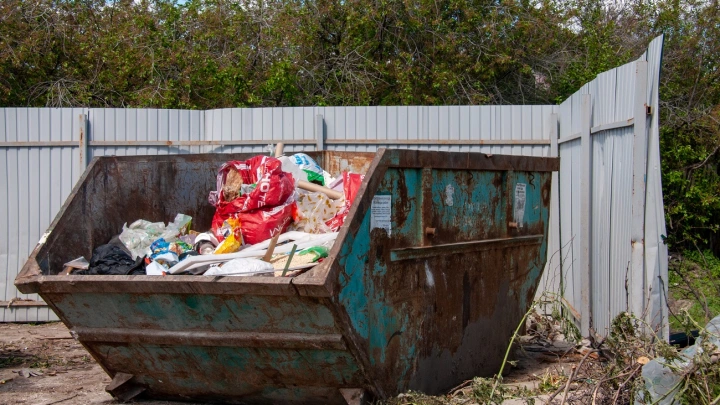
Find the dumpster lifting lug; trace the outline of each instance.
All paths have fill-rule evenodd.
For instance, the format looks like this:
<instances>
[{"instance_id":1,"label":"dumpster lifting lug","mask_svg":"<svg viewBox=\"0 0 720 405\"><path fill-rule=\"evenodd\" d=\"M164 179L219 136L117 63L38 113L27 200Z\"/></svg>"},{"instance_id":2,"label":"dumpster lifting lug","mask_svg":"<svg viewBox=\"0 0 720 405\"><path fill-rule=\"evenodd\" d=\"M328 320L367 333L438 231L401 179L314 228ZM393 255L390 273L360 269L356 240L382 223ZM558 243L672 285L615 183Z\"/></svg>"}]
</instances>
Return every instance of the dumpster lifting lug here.
<instances>
[{"instance_id":1,"label":"dumpster lifting lug","mask_svg":"<svg viewBox=\"0 0 720 405\"><path fill-rule=\"evenodd\" d=\"M344 398L348 405L362 405L366 403L365 393L362 388L342 388L338 389Z\"/></svg>"},{"instance_id":2,"label":"dumpster lifting lug","mask_svg":"<svg viewBox=\"0 0 720 405\"><path fill-rule=\"evenodd\" d=\"M106 386L105 390L115 398L122 402L127 402L139 395L147 389L132 381L134 375L126 373L118 372L115 375L112 381Z\"/></svg>"}]
</instances>

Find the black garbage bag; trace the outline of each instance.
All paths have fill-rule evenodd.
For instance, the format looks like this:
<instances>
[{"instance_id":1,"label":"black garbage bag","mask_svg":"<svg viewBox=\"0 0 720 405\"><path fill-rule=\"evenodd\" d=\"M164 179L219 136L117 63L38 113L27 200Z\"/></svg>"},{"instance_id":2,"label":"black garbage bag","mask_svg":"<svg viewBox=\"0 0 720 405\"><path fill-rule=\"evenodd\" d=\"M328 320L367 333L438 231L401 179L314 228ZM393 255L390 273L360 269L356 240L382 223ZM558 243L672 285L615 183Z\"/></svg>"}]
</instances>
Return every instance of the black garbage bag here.
<instances>
[{"instance_id":1,"label":"black garbage bag","mask_svg":"<svg viewBox=\"0 0 720 405\"><path fill-rule=\"evenodd\" d=\"M71 273L77 275L146 275L144 263L144 258L133 259L125 250L114 244L108 244L97 247L94 251L87 270L82 270Z\"/></svg>"}]
</instances>

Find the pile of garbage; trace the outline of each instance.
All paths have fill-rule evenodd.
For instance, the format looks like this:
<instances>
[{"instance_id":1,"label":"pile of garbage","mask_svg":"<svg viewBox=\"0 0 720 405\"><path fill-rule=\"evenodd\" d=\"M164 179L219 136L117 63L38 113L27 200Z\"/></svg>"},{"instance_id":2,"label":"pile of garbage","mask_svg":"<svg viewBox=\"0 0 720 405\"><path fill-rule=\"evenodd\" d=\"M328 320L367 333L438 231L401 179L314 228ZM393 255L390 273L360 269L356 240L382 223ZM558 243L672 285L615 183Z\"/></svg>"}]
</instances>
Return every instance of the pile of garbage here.
<instances>
[{"instance_id":1,"label":"pile of garbage","mask_svg":"<svg viewBox=\"0 0 720 405\"><path fill-rule=\"evenodd\" d=\"M321 262L328 254L347 216L364 177L358 173L343 172L340 177L334 178L305 153L282 156L282 146L278 145L275 157L259 155L244 161L228 161L219 168L214 191L210 192L208 202L216 209L209 229L194 230L191 216L180 213L168 224L139 219L129 225L124 224L121 232L104 245L96 247L89 262L81 257L65 264L64 274L83 275L161 275L256 276L296 276Z\"/></svg>"}]
</instances>

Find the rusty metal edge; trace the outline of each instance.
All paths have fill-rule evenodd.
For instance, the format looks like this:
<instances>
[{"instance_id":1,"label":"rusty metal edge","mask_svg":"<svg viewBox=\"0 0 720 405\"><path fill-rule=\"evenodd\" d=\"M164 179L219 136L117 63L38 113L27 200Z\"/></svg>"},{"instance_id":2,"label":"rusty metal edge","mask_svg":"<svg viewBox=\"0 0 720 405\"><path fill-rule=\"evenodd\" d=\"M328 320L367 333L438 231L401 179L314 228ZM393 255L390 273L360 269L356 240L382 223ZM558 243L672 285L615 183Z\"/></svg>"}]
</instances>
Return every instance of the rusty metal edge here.
<instances>
[{"instance_id":1,"label":"rusty metal edge","mask_svg":"<svg viewBox=\"0 0 720 405\"><path fill-rule=\"evenodd\" d=\"M364 213L369 209L374 195L383 179L389 165L389 154L387 149L379 148L358 191L358 194L348 214L349 221L344 224L329 255L334 259L308 277L299 277L292 282L301 295L328 295L333 298L337 296L339 274L343 271L341 264L337 261L344 241L348 234L356 233L363 222ZM365 387L374 397L383 398L387 396L382 387L373 373L368 354L360 344L362 340L353 327L347 313L335 299L329 306L338 327L342 329L347 343L347 348L356 360L361 372L365 379Z\"/></svg>"},{"instance_id":2,"label":"rusty metal edge","mask_svg":"<svg viewBox=\"0 0 720 405\"><path fill-rule=\"evenodd\" d=\"M71 333L83 342L158 344L167 345L211 346L234 347L267 348L325 350L346 350L347 348L341 334L272 333L246 332L215 332L182 330L178 331L143 329L107 328L92 328L81 327L72 329Z\"/></svg>"},{"instance_id":3,"label":"rusty metal edge","mask_svg":"<svg viewBox=\"0 0 720 405\"><path fill-rule=\"evenodd\" d=\"M358 212L365 212L370 206L372 198L384 176L388 166L385 160L386 148L379 148L368 170L368 174L363 180L355 200L347 216L349 220L341 226L338 236L328 256L331 260L325 260L322 265L309 272L294 278L292 283L298 290L300 295L320 297L331 297L336 291L336 282L331 275L338 275L342 267L337 261L344 241L349 233L359 228L363 218L359 218Z\"/></svg>"},{"instance_id":4,"label":"rusty metal edge","mask_svg":"<svg viewBox=\"0 0 720 405\"><path fill-rule=\"evenodd\" d=\"M542 172L559 170L559 158L553 157L540 157L509 155L497 155L473 152L444 152L394 149L390 151L397 160L389 163L389 167L415 168L430 167L436 169L463 170L516 171L535 171Z\"/></svg>"},{"instance_id":5,"label":"rusty metal edge","mask_svg":"<svg viewBox=\"0 0 720 405\"><path fill-rule=\"evenodd\" d=\"M390 253L390 259L392 262L450 255L484 250L503 249L508 247L512 247L541 244L544 237L543 235L529 235L527 236L483 240L426 246L392 249Z\"/></svg>"},{"instance_id":6,"label":"rusty metal edge","mask_svg":"<svg viewBox=\"0 0 720 405\"><path fill-rule=\"evenodd\" d=\"M250 293L254 295L292 295L297 294L292 287L290 278L249 276L245 277L223 276L196 276L192 275L172 276L160 276L132 275L125 276L63 275L43 276L33 276L31 281L24 285L33 287L35 291L48 294L63 293L118 293L145 294L162 293L232 295Z\"/></svg>"}]
</instances>

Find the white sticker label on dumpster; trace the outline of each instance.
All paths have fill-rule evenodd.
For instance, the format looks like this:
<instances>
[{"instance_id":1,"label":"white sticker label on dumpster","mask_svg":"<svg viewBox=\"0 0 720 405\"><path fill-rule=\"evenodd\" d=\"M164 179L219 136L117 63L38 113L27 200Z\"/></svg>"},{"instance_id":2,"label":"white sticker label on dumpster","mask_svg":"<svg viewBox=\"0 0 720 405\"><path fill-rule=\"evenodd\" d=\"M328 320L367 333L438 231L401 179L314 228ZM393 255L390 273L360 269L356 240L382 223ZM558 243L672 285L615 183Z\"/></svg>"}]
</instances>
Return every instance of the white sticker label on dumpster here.
<instances>
[{"instance_id":1,"label":"white sticker label on dumpster","mask_svg":"<svg viewBox=\"0 0 720 405\"><path fill-rule=\"evenodd\" d=\"M380 228L387 230L388 237L391 233L391 195L375 195L371 204L371 229Z\"/></svg>"},{"instance_id":2,"label":"white sticker label on dumpster","mask_svg":"<svg viewBox=\"0 0 720 405\"><path fill-rule=\"evenodd\" d=\"M515 188L514 211L514 220L518 225L518 227L522 227L524 216L526 201L526 184L522 183L518 183Z\"/></svg>"}]
</instances>

